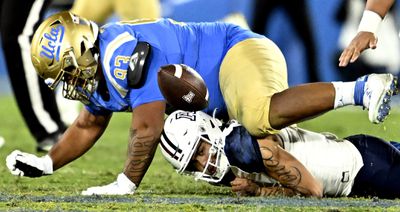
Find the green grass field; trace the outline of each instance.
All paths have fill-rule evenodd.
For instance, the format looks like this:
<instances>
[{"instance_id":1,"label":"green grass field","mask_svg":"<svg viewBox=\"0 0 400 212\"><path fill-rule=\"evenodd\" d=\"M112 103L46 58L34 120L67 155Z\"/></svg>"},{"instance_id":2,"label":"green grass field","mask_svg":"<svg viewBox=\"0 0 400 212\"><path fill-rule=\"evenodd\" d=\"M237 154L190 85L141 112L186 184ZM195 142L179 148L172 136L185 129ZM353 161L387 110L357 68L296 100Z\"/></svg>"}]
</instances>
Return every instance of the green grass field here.
<instances>
[{"instance_id":1,"label":"green grass field","mask_svg":"<svg viewBox=\"0 0 400 212\"><path fill-rule=\"evenodd\" d=\"M4 97L0 98L0 134L5 138L6 143L0 150L0 169L1 173L0 182L0 211L9 210L15 211L36 210L55 210L94 211L127 210L188 211L214 211L218 210L239 211L262 211L266 210L277 211L303 211L349 211L400 211L400 200L339 198L314 199L310 198L281 198L277 197L265 198L251 198L237 197L231 193L229 188L214 187L204 183L192 181L189 177L181 177L173 171L170 165L166 163L159 152L157 152L152 164L138 190L134 195L126 196L97 196L89 197L81 196L80 192L88 187L112 182L118 173L122 170L126 152L128 131L131 117L129 113L114 114L109 127L103 136L93 148L85 155L50 176L35 179L23 178L18 178L11 175L5 165L5 157L16 148L26 152L35 153L35 143L24 124L12 97ZM301 124L302 127L317 131L329 131L341 136L359 133L366 133L379 136L389 140L400 140L400 110L396 107L385 123L381 125L374 125L369 123L366 112L358 108L349 108L328 113L318 118Z\"/></svg>"}]
</instances>

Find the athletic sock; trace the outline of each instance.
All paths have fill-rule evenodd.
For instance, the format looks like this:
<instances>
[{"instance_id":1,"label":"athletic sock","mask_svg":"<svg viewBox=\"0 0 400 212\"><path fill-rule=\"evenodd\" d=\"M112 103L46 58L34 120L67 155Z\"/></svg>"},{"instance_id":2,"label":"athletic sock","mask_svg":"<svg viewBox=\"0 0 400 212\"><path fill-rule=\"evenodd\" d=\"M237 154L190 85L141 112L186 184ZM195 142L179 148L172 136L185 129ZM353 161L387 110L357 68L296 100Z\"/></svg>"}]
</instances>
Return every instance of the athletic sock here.
<instances>
[{"instance_id":1,"label":"athletic sock","mask_svg":"<svg viewBox=\"0 0 400 212\"><path fill-rule=\"evenodd\" d=\"M356 82L354 81L352 82L332 82L333 85L335 89L335 93L334 108L335 109L345 106L349 105L353 105L355 104L354 97L354 93Z\"/></svg>"}]
</instances>

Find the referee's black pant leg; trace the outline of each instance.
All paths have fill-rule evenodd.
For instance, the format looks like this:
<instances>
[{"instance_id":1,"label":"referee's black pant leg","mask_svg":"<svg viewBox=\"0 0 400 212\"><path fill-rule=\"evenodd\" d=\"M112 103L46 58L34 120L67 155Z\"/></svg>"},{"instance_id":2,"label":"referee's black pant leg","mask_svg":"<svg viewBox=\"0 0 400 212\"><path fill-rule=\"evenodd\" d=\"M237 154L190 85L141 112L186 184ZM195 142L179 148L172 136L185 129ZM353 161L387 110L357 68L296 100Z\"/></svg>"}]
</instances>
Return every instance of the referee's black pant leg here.
<instances>
[{"instance_id":1,"label":"referee's black pant leg","mask_svg":"<svg viewBox=\"0 0 400 212\"><path fill-rule=\"evenodd\" d=\"M32 13L38 13L35 15L43 16L47 5L51 1L45 0L41 7L33 8L34 3L39 1L26 1L2 0L0 16L0 29L2 40L4 55L8 71L8 74L13 92L20 112L33 137L39 142L56 133L65 130L65 126L62 122L60 116L57 106L54 94L37 75L34 70L32 65L26 63L31 63L29 54L30 48L30 41L32 36L25 35L27 45L23 46L24 42L20 42L19 39L24 30L32 30L33 33L40 23L38 19L35 24L31 24L31 28L27 29L29 24L28 20ZM43 114L47 114L47 121L43 121ZM34 88L29 85L35 85ZM25 58L22 54L25 53Z\"/></svg>"}]
</instances>

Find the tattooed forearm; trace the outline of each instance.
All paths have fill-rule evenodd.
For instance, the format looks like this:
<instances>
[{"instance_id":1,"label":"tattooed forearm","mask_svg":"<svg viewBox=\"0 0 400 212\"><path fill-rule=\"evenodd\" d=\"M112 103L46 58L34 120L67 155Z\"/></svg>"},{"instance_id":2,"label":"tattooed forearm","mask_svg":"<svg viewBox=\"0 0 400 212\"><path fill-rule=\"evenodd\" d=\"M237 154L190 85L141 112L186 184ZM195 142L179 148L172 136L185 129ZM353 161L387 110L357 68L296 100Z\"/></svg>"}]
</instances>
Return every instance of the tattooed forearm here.
<instances>
[{"instance_id":1,"label":"tattooed forearm","mask_svg":"<svg viewBox=\"0 0 400 212\"><path fill-rule=\"evenodd\" d=\"M296 192L306 196L311 196L313 194L309 187L312 184L309 184L312 177L311 175L307 174L308 173L304 166L292 156L280 147L273 145L268 144L266 145L260 145L260 149L262 156L263 161L267 174L278 181L285 189L292 189ZM269 192L277 192L277 189L265 189L266 195ZM303 174L306 174L307 178L303 179Z\"/></svg>"},{"instance_id":2,"label":"tattooed forearm","mask_svg":"<svg viewBox=\"0 0 400 212\"><path fill-rule=\"evenodd\" d=\"M305 196L309 196L322 197L323 193L323 186L320 182L316 180L305 166L293 155L289 152L284 149L272 139L274 135L270 135L263 139L257 139L261 154L261 158L264 166L265 174L274 179L278 181L283 188L291 189L295 192ZM270 192L276 192L276 190L270 190L266 189L265 191L267 195Z\"/></svg>"},{"instance_id":3,"label":"tattooed forearm","mask_svg":"<svg viewBox=\"0 0 400 212\"><path fill-rule=\"evenodd\" d=\"M125 174L138 186L143 177L151 162L157 147L157 143L158 139L154 135L148 136L139 136L136 130L131 130L130 135L128 147L128 158L127 163L125 167Z\"/></svg>"},{"instance_id":4,"label":"tattooed forearm","mask_svg":"<svg viewBox=\"0 0 400 212\"><path fill-rule=\"evenodd\" d=\"M268 173L269 174L274 177L276 177L279 182L284 185L289 187L294 188L300 183L301 179L301 174L299 170L295 167L289 167L284 165L276 156L276 151L272 151L269 147L260 147L261 151L262 151L263 161Z\"/></svg>"}]
</instances>

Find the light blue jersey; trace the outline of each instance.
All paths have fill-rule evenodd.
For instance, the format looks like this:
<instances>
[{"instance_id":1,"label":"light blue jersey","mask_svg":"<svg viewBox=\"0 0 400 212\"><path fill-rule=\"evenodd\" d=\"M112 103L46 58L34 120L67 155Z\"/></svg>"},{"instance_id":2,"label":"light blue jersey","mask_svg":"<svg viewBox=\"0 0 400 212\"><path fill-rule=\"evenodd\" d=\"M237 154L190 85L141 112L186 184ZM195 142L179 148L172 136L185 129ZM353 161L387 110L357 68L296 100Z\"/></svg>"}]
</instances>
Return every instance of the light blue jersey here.
<instances>
[{"instance_id":1,"label":"light blue jersey","mask_svg":"<svg viewBox=\"0 0 400 212\"><path fill-rule=\"evenodd\" d=\"M220 114L226 114L226 106L219 85L219 70L223 59L228 50L237 43L247 38L262 37L262 36L243 29L235 25L223 23L179 23L169 19L159 19L159 20L116 23L106 25L101 29L99 37L100 59L104 76L105 77L110 96L109 100L104 100L96 90L90 99L91 104L85 106L91 113L96 114L107 113L115 111L129 111L140 105L151 102L165 100L160 91L157 82L157 72L161 66L169 64L185 64L191 67L201 75L207 85L209 92L209 106L203 111L210 114L217 107ZM147 77L143 86L136 89L128 87L127 78L127 71L130 59L138 41L146 42L151 45L151 52L148 58L148 70Z\"/></svg>"}]
</instances>

